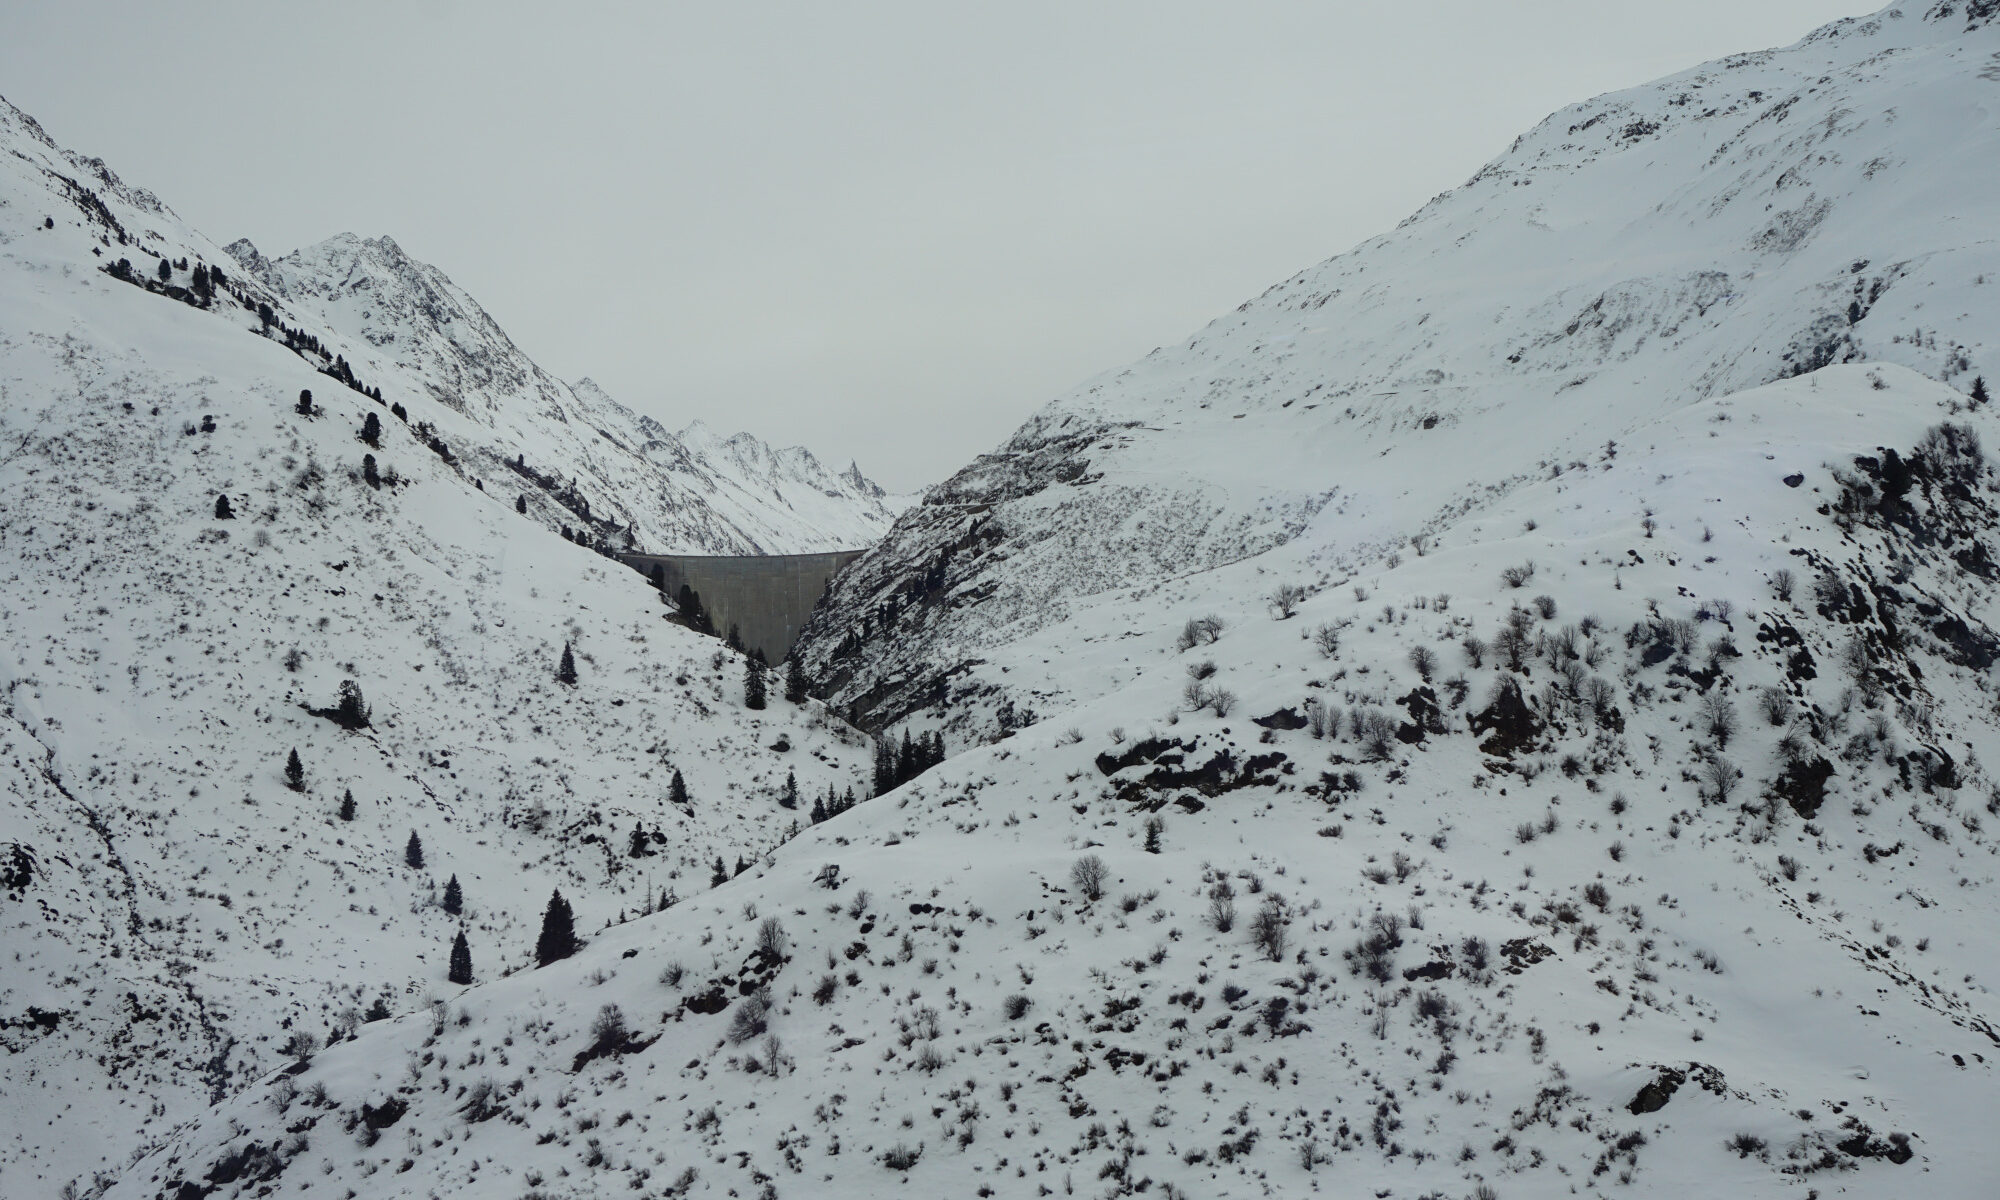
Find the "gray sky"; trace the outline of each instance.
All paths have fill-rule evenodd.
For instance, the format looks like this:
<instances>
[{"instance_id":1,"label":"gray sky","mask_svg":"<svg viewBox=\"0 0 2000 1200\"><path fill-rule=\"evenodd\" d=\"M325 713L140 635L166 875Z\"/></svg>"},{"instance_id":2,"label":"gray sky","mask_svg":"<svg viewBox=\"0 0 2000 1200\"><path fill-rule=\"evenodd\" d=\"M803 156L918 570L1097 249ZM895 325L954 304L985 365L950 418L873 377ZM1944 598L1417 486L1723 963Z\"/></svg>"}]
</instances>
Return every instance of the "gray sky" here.
<instances>
[{"instance_id":1,"label":"gray sky","mask_svg":"<svg viewBox=\"0 0 2000 1200\"><path fill-rule=\"evenodd\" d=\"M1561 0L1400 3L874 3L545 4L500 0L352 0L309 8L279 0L21 0L0 13L0 93L37 117L60 143L108 161L220 242L247 235L271 255L344 231L388 235L468 288L531 356L563 378L594 377L617 398L676 427L693 418L812 450L903 489L941 478L1074 383L1176 340L1269 284L1389 227L1434 194L1458 184L1553 108L1733 52L1789 43L1824 21L1876 8L1872 0Z\"/></svg>"}]
</instances>

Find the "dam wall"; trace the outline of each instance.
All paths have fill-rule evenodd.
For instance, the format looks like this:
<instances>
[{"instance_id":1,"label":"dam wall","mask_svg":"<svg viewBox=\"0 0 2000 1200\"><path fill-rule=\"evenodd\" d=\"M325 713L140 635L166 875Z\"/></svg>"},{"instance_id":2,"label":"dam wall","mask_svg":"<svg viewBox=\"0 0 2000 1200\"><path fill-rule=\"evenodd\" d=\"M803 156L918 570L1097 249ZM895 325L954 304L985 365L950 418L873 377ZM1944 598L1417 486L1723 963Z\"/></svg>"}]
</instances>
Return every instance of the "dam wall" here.
<instances>
[{"instance_id":1,"label":"dam wall","mask_svg":"<svg viewBox=\"0 0 2000 1200\"><path fill-rule=\"evenodd\" d=\"M683 583L693 589L718 632L725 636L734 624L746 648L762 651L767 661L775 665L787 656L834 573L864 553L858 549L814 554L751 556L721 556L624 554L620 558L649 578L657 564L664 573L667 596L676 598Z\"/></svg>"}]
</instances>

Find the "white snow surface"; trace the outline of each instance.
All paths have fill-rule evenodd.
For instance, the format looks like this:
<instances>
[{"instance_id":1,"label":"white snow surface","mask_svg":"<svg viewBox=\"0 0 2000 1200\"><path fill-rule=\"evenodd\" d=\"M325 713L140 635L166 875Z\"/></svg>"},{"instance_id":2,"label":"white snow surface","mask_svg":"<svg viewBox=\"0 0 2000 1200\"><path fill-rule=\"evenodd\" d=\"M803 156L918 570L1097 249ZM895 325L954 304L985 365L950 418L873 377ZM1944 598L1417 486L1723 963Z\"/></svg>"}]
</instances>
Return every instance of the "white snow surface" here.
<instances>
[{"instance_id":1,"label":"white snow surface","mask_svg":"<svg viewBox=\"0 0 2000 1200\"><path fill-rule=\"evenodd\" d=\"M6 1095L50 1096L16 1118L7 1177L118 1197L759 1196L1990 1197L2000 1161L1987 1125L2000 1030L1994 994L2000 570L2000 421L1966 394L1991 355L1993 3L1902 8L1565 111L1396 232L1303 274L1190 340L1056 402L1004 448L928 494L838 591L812 652L842 701L953 736L954 758L784 843L776 782L845 786L866 754L818 705L740 711L737 667L667 622L630 576L525 522L391 424L388 457L413 483L379 492L352 477L362 399L336 386L320 420L289 411L305 367L279 347L84 268L5 207L7 261L47 264L5 293L5 612L14 639L5 762L38 873L0 906L31 982L0 995ZM646 861L578 835L658 819L664 752L708 801ZM474 987L441 983L446 920L424 877L477 868ZM393 983L434 997L285 1066L274 1047ZM527 968L539 899L557 883L578 897L589 944L568 961ZM505 817L524 778L606 824L530 835ZM367 686L378 728L350 735L302 712L350 675ZM648 862L682 868L675 906L604 929ZM199 1068L217 1045L188 989L247 1031L215 1103ZM328 778L362 778L368 829L328 817ZM756 865L710 890L697 862L740 848ZM549 679L565 636L590 653L574 692ZM299 743L312 795L286 791L278 763ZM409 827L440 860L423 874L400 865ZM234 523L207 519L215 490L240 497ZM220 428L188 435L205 395Z\"/></svg>"}]
</instances>

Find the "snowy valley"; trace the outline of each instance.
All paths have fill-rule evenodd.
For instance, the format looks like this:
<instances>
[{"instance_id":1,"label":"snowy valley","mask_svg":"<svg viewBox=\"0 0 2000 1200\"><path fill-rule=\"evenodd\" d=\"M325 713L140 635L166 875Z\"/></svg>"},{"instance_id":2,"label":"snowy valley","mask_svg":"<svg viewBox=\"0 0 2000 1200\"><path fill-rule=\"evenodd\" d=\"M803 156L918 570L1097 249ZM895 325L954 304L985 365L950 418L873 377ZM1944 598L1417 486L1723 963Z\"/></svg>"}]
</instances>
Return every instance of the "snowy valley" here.
<instances>
[{"instance_id":1,"label":"snowy valley","mask_svg":"<svg viewBox=\"0 0 2000 1200\"><path fill-rule=\"evenodd\" d=\"M1984 1127L2000 1058L1995 866L2000 850L2000 468L1988 380L2000 379L2000 203L1989 178L2000 84L2000 9L1946 2L1898 8L1563 110L1392 232L1290 278L1182 343L1086 384L914 503L755 439L665 428L533 366L462 291L385 240L337 238L279 260L206 242L151 197L55 147L10 109L0 209L0 624L5 624L0 1003L0 1173L9 1196L1026 1197L1991 1196L2000 1156ZM747 665L610 556L645 548L745 554L872 546L838 576L792 659L818 695L746 704ZM869 798L876 745L943 735L952 755ZM545 901L558 888L576 907L576 952L535 965ZM179 259L225 267L203 305ZM474 982L446 978L462 929Z\"/></svg>"}]
</instances>

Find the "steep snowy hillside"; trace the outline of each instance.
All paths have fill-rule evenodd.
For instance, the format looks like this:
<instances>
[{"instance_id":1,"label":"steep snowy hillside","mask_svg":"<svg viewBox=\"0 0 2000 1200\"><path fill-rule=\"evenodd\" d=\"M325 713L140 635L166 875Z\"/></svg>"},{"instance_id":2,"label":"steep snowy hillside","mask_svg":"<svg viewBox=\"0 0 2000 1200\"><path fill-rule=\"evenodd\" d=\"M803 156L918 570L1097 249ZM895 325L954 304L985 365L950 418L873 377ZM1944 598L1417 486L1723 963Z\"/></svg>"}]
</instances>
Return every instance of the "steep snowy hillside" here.
<instances>
[{"instance_id":1,"label":"steep snowy hillside","mask_svg":"<svg viewBox=\"0 0 2000 1200\"><path fill-rule=\"evenodd\" d=\"M1714 397L1843 361L1897 362L1964 389L1978 372L2000 377L2000 190L1992 185L2000 30L1991 4L1937 3L1834 24L1783 50L1741 55L1560 111L1397 229L1285 281L1187 340L1057 399L1002 446L937 487L840 580L802 645L817 680L871 726L921 711L983 734L1014 704L1013 720L1102 692L1122 675L1044 671L1041 660L1073 653L1079 637L1060 628L1086 609L1159 611L1152 590L1299 539L1334 573L1499 500L1557 463L1588 456L1650 422Z\"/></svg>"},{"instance_id":2,"label":"steep snowy hillside","mask_svg":"<svg viewBox=\"0 0 2000 1200\"><path fill-rule=\"evenodd\" d=\"M394 380L443 406L435 420L449 442L482 474L545 484L534 508L552 525L566 524L618 549L723 554L798 553L858 548L879 538L899 509L855 469L851 478L828 472L802 447L776 452L746 433L717 444L703 432L692 440L628 410L587 379L572 387L549 375L522 353L473 299L436 268L412 259L390 238L363 239L345 233L272 261L245 240L228 248L245 270L318 326L337 331L358 348L349 358L368 377Z\"/></svg>"},{"instance_id":3,"label":"steep snowy hillside","mask_svg":"<svg viewBox=\"0 0 2000 1200\"><path fill-rule=\"evenodd\" d=\"M1987 1124L2000 1038L1995 995L1996 711L1993 553L2000 479L1977 445L2000 425L1950 388L1895 366L1848 366L1668 409L1611 449L1543 471L1424 547L1279 607L1261 597L1315 569L1297 540L1191 590L1181 621L1129 629L1133 675L1095 699L945 765L790 842L750 875L610 933L575 960L498 979L324 1051L220 1105L120 1176L108 1197L751 1196L1728 1196L1987 1197L2000 1164ZM1068 671L1089 675L1099 648L1078 642Z\"/></svg>"},{"instance_id":4,"label":"steep snowy hillside","mask_svg":"<svg viewBox=\"0 0 2000 1200\"><path fill-rule=\"evenodd\" d=\"M154 198L53 145L29 118L0 107L0 514L0 977L0 1194L54 1197L66 1181L119 1167L137 1148L277 1065L294 1035L343 1036L379 1004L396 1014L453 996L448 950L463 930L477 980L528 961L552 889L571 901L581 933L708 886L718 855L732 868L776 846L805 813L784 807L788 777L808 799L864 782L870 750L814 704L744 708L742 660L675 624L642 578L517 514L511 474L481 470L466 423L252 279ZM535 422L516 410L511 428L532 437Z\"/></svg>"}]
</instances>

